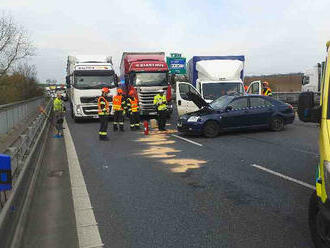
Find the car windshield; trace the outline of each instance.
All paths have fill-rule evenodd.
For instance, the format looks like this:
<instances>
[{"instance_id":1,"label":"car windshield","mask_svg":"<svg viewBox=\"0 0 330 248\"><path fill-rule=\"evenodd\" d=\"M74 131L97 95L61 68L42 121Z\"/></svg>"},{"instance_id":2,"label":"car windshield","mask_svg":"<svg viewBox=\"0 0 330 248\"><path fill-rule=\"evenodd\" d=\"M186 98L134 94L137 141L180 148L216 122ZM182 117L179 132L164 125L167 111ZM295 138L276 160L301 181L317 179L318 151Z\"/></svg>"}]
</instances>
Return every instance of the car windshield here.
<instances>
[{"instance_id":1,"label":"car windshield","mask_svg":"<svg viewBox=\"0 0 330 248\"><path fill-rule=\"evenodd\" d=\"M108 76L75 76L74 85L76 88L81 89L100 89L104 87L113 88L115 87L115 79L114 75L110 75Z\"/></svg>"},{"instance_id":2,"label":"car windshield","mask_svg":"<svg viewBox=\"0 0 330 248\"><path fill-rule=\"evenodd\" d=\"M167 84L167 73L165 72L157 72L155 73L134 73L132 76L132 84L135 86L166 86Z\"/></svg>"},{"instance_id":3,"label":"car windshield","mask_svg":"<svg viewBox=\"0 0 330 248\"><path fill-rule=\"evenodd\" d=\"M227 95L235 94L236 93L241 94L245 93L241 83L239 82L234 82L230 83L228 82L224 83L218 82L220 83L203 83L202 87L203 93L203 98L207 100L213 100L217 99L222 96Z\"/></svg>"},{"instance_id":4,"label":"car windshield","mask_svg":"<svg viewBox=\"0 0 330 248\"><path fill-rule=\"evenodd\" d=\"M222 109L226 107L235 97L234 96L230 96L227 95L220 97L217 99L210 103L210 107L212 107L214 109Z\"/></svg>"}]
</instances>

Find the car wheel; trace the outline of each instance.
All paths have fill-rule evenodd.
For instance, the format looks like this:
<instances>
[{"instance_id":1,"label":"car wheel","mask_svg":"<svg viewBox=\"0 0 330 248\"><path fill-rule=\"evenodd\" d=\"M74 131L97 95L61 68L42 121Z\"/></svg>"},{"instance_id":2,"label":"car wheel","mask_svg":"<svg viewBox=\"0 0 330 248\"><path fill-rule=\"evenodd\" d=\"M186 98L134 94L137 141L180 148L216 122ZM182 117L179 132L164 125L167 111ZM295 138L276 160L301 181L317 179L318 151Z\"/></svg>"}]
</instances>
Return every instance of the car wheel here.
<instances>
[{"instance_id":1,"label":"car wheel","mask_svg":"<svg viewBox=\"0 0 330 248\"><path fill-rule=\"evenodd\" d=\"M203 132L204 136L209 137L207 138L212 138L216 137L219 133L219 126L217 122L213 121L208 121L210 122L206 122L203 128Z\"/></svg>"},{"instance_id":2,"label":"car wheel","mask_svg":"<svg viewBox=\"0 0 330 248\"><path fill-rule=\"evenodd\" d=\"M327 223L324 219L324 218L321 214L318 197L314 191L310 198L309 207L309 225L312 239L316 248L323 248L330 247L330 223Z\"/></svg>"},{"instance_id":3,"label":"car wheel","mask_svg":"<svg viewBox=\"0 0 330 248\"><path fill-rule=\"evenodd\" d=\"M282 131L284 128L284 120L280 117L275 117L273 118L272 119L270 125L270 129L274 131Z\"/></svg>"}]
</instances>

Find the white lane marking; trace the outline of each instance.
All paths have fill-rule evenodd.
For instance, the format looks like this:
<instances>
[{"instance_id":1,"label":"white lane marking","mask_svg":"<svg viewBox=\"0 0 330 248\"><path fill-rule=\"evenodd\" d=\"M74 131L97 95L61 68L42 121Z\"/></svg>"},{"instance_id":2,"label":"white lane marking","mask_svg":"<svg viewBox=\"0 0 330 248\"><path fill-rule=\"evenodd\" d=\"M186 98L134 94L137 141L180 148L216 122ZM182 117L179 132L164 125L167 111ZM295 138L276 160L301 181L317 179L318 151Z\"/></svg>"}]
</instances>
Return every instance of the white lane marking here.
<instances>
[{"instance_id":1,"label":"white lane marking","mask_svg":"<svg viewBox=\"0 0 330 248\"><path fill-rule=\"evenodd\" d=\"M79 246L80 248L97 247L104 247L102 242L97 224L86 186L85 181L81 169L76 151L70 131L67 124L66 120L64 120L64 135L65 143L67 154L69 169L70 178L72 190L73 201L75 212L76 225L78 236ZM79 187L79 190L76 188Z\"/></svg>"},{"instance_id":2,"label":"white lane marking","mask_svg":"<svg viewBox=\"0 0 330 248\"><path fill-rule=\"evenodd\" d=\"M251 166L264 171L274 175L282 178L295 183L301 185L310 189L314 190L316 189L315 186L313 186L304 182L290 177L285 175L271 170L256 164L251 164Z\"/></svg>"},{"instance_id":3,"label":"white lane marking","mask_svg":"<svg viewBox=\"0 0 330 248\"><path fill-rule=\"evenodd\" d=\"M203 145L199 143L193 141L179 136L173 134L170 136L172 136L185 141L193 144L198 146L202 147Z\"/></svg>"}]
</instances>

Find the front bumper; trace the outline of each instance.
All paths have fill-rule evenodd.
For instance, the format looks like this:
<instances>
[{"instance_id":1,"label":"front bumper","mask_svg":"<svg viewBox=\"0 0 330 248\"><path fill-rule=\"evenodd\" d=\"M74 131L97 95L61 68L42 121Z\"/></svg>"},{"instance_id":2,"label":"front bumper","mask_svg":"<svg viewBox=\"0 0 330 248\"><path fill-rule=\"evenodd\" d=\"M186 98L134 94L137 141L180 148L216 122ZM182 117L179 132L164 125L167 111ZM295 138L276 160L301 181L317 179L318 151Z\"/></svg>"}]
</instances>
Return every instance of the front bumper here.
<instances>
[{"instance_id":1,"label":"front bumper","mask_svg":"<svg viewBox=\"0 0 330 248\"><path fill-rule=\"evenodd\" d=\"M178 119L177 127L178 131L183 133L198 134L202 134L202 127L203 127L201 122L190 122L179 120Z\"/></svg>"}]
</instances>

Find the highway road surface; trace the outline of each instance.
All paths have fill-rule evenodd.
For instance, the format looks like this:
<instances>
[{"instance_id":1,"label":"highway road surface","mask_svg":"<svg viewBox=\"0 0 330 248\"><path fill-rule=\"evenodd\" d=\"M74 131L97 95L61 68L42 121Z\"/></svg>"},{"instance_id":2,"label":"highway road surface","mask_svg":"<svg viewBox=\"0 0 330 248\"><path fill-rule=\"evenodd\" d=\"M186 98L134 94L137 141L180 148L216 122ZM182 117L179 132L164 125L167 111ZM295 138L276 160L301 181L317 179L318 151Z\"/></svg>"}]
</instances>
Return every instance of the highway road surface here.
<instances>
[{"instance_id":1,"label":"highway road surface","mask_svg":"<svg viewBox=\"0 0 330 248\"><path fill-rule=\"evenodd\" d=\"M165 132L152 131L150 135L145 136L142 131L131 132L126 121L125 132L113 132L110 124L109 142L99 141L98 136L99 123L95 120L75 124L68 114L65 137L66 149L63 153L70 160L64 173L72 172L71 166L80 166L83 178L81 187L87 187L91 217L94 222L96 234L91 239L96 238L99 246L103 242L104 247L116 247L120 248L173 247L206 247L265 248L312 247L307 219L309 198L314 186L315 167L318 162L318 127L314 124L305 124L297 121L281 132L257 131L227 133L213 139L181 135L175 131L176 117L172 118ZM69 209L82 209L84 203L74 200ZM71 234L80 241L85 237L79 229ZM28 234L26 244L31 244ZM76 213L76 226L79 221ZM72 143L66 141L72 137ZM75 187L72 192L75 198ZM71 186L75 183L71 179Z\"/></svg>"}]
</instances>

